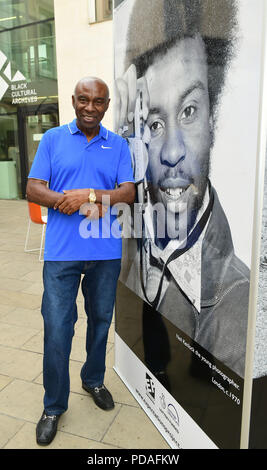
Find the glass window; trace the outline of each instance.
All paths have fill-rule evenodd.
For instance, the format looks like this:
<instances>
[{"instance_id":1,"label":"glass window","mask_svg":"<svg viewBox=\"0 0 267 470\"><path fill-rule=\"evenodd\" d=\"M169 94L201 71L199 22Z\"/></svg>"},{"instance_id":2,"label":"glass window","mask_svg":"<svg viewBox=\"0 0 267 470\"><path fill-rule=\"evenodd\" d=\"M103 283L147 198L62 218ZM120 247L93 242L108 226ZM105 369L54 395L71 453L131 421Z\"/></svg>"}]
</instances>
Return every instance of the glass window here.
<instances>
[{"instance_id":1,"label":"glass window","mask_svg":"<svg viewBox=\"0 0 267 470\"><path fill-rule=\"evenodd\" d=\"M120 4L124 2L124 0L114 0L114 8L117 8Z\"/></svg>"},{"instance_id":2,"label":"glass window","mask_svg":"<svg viewBox=\"0 0 267 470\"><path fill-rule=\"evenodd\" d=\"M38 21L46 20L46 19L54 17L54 0L0 0L0 31L7 30L16 27L21 27L24 25Z\"/></svg>"},{"instance_id":3,"label":"glass window","mask_svg":"<svg viewBox=\"0 0 267 470\"><path fill-rule=\"evenodd\" d=\"M88 0L89 8L89 21L90 23L101 22L103 21L112 19L112 0Z\"/></svg>"},{"instance_id":4,"label":"glass window","mask_svg":"<svg viewBox=\"0 0 267 470\"><path fill-rule=\"evenodd\" d=\"M0 90L0 102L16 105L21 104L30 104L42 102L45 98L47 102L57 102L57 80L56 57L54 20L48 20L41 23L36 23L9 31L0 31L0 61L2 65L0 64L2 78L3 94ZM21 78L21 82L13 79L18 72ZM23 79L27 86L23 84Z\"/></svg>"},{"instance_id":5,"label":"glass window","mask_svg":"<svg viewBox=\"0 0 267 470\"><path fill-rule=\"evenodd\" d=\"M0 0L0 198L8 198L24 197L28 171L31 165L39 140L47 128L58 125L58 114L57 106L58 98L54 14L54 0Z\"/></svg>"},{"instance_id":6,"label":"glass window","mask_svg":"<svg viewBox=\"0 0 267 470\"><path fill-rule=\"evenodd\" d=\"M5 32L0 32L0 50L4 53L11 63L11 67L12 77L18 69L28 79L32 80L38 78L42 72L42 66L45 58L46 63L50 62L51 70L51 77L56 78L55 57L55 42L54 21L49 21L45 23L29 25L23 28ZM46 51L44 57L44 49Z\"/></svg>"},{"instance_id":7,"label":"glass window","mask_svg":"<svg viewBox=\"0 0 267 470\"><path fill-rule=\"evenodd\" d=\"M0 103L16 105L30 105L35 103L50 102L57 102L57 81L54 12L54 0L0 0L0 70L1 74L0 87Z\"/></svg>"}]
</instances>

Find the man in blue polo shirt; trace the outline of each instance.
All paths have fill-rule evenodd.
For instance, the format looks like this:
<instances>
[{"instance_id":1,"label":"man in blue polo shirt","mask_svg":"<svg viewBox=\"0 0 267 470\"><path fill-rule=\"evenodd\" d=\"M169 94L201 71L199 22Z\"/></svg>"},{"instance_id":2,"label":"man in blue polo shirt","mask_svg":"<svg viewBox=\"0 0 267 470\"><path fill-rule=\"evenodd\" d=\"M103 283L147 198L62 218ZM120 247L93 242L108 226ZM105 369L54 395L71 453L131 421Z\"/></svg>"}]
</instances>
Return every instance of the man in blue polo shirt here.
<instances>
[{"instance_id":1,"label":"man in blue polo shirt","mask_svg":"<svg viewBox=\"0 0 267 470\"><path fill-rule=\"evenodd\" d=\"M51 129L45 133L39 145L29 176L27 187L27 197L29 201L48 207L48 218L44 256L42 313L44 321L44 360L43 364L44 410L36 430L37 444L48 445L56 435L58 420L61 414L67 410L70 386L69 381L69 359L77 314L76 300L82 273L82 290L85 301L85 308L88 319L86 342L87 358L81 370L82 387L91 394L96 404L101 408L107 410L115 406L110 392L104 387L105 359L107 338L113 311L117 282L120 270L121 246L120 230L111 230L116 223L116 217L110 207L118 203L133 203L135 195L135 189L130 155L126 141L103 127L101 122L110 103L108 86L101 80L94 77L86 77L77 83L72 100L77 118L69 124Z\"/></svg>"}]
</instances>

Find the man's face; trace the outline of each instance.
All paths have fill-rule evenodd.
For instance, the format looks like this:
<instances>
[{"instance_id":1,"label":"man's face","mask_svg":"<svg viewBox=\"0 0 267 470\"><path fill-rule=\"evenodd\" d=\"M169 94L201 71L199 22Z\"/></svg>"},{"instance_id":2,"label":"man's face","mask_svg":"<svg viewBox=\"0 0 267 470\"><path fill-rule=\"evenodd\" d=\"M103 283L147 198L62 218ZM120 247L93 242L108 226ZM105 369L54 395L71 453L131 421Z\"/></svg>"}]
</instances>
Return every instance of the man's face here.
<instances>
[{"instance_id":1,"label":"man's face","mask_svg":"<svg viewBox=\"0 0 267 470\"><path fill-rule=\"evenodd\" d=\"M77 118L77 125L82 131L90 133L98 128L100 121L102 120L109 105L108 90L104 83L92 79L79 82L76 87L75 93L72 97L72 102Z\"/></svg>"},{"instance_id":2,"label":"man's face","mask_svg":"<svg viewBox=\"0 0 267 470\"><path fill-rule=\"evenodd\" d=\"M209 170L211 139L211 132L207 75L207 63L203 44L200 38L186 38L175 45L162 57L158 57L148 69L145 75L147 83L150 102L147 124L150 130L150 140L148 148L149 160L147 172L152 202L161 202L175 215L176 223L179 218L179 212L187 208L187 229L193 224L198 210L201 206L207 185Z\"/></svg>"}]
</instances>

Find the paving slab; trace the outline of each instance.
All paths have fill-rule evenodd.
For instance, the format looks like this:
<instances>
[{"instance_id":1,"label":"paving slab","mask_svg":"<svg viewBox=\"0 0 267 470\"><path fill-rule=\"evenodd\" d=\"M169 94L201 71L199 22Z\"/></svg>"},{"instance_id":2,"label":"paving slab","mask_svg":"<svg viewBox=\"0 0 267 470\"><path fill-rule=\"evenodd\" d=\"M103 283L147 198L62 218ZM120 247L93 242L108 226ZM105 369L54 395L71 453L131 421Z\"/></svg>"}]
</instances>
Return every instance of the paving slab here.
<instances>
[{"instance_id":1,"label":"paving slab","mask_svg":"<svg viewBox=\"0 0 267 470\"><path fill-rule=\"evenodd\" d=\"M47 447L41 447L36 444L35 435L36 424L41 416L44 390L42 385L43 345L43 321L40 311L42 292L42 275L43 263L38 260L38 252L24 253L24 246L28 223L28 209L26 200L0 200L0 383L0 449L138 449L152 448L164 449L169 447L114 370L114 318L109 332L106 359L105 385L112 391L116 408L108 412L98 409L90 395L81 388L80 370L85 358L85 343L87 319L84 309L82 292L80 288L77 300L78 315L70 362L70 391L69 408L59 421L58 432L52 444ZM36 247L40 243L41 233L40 227L32 225L30 242L32 247Z\"/></svg>"}]
</instances>

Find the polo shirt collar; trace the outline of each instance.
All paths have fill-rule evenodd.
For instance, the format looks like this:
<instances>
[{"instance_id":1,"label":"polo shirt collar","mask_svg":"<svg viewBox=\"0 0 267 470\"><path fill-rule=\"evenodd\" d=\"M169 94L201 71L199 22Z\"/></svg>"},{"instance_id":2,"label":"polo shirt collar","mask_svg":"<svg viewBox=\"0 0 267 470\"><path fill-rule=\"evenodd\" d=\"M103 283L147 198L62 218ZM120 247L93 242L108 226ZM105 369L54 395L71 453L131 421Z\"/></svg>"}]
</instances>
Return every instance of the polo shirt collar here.
<instances>
[{"instance_id":1,"label":"polo shirt collar","mask_svg":"<svg viewBox=\"0 0 267 470\"><path fill-rule=\"evenodd\" d=\"M77 127L76 118L73 121L68 124L68 127L71 134L80 133L82 133L82 131ZM100 128L98 136L104 138L106 141L108 138L108 131L100 122Z\"/></svg>"}]
</instances>

